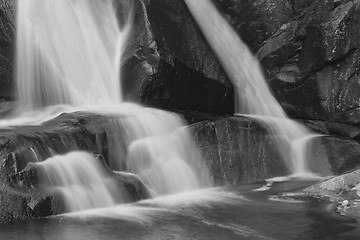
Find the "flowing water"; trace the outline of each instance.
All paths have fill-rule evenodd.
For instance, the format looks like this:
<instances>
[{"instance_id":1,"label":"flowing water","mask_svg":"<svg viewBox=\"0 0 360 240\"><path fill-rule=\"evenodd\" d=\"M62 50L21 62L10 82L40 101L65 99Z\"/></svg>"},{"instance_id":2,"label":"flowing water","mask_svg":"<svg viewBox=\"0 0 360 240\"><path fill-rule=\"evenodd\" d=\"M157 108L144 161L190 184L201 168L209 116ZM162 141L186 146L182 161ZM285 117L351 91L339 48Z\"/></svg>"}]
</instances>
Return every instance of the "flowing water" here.
<instances>
[{"instance_id":1,"label":"flowing water","mask_svg":"<svg viewBox=\"0 0 360 240\"><path fill-rule=\"evenodd\" d=\"M101 103L106 104L120 103L122 99L121 94L119 72L121 60L121 52L125 46L131 26L129 21L121 31L118 27L116 13L112 1L100 0L96 1L80 0L73 1L69 0L56 1L36 0L28 1L18 0L17 25L16 60L16 77L19 105L22 109L28 109L32 110L51 105L66 104L76 106L93 105Z\"/></svg>"},{"instance_id":2,"label":"flowing water","mask_svg":"<svg viewBox=\"0 0 360 240\"><path fill-rule=\"evenodd\" d=\"M293 174L300 176L307 176L311 175L310 170L308 167L307 143L302 140L303 144L293 144L294 140L299 143L298 139L304 138L308 139L310 132L306 127L296 122L289 119L279 103L272 94L263 75L259 62L252 54L249 49L230 25L213 4L208 0L185 0L186 3L209 43L233 85L235 89L236 101L236 114L246 114L265 123L271 134L275 136L276 143L284 161Z\"/></svg>"},{"instance_id":3,"label":"flowing water","mask_svg":"<svg viewBox=\"0 0 360 240\"><path fill-rule=\"evenodd\" d=\"M62 112L84 110L108 115L112 120L102 128L107 133L109 166L115 171L123 171L135 173L141 178L154 196L162 195L198 189L212 186L209 173L193 142L182 118L175 114L153 109L144 108L134 104L122 104L120 77L121 56L130 33L132 18L132 4L122 6L122 12L129 12L123 18L125 22L119 23L115 1L103 0L63 0L59 1L37 0L20 0L17 7L16 78L18 97L18 105L15 117L3 121L2 125L40 124ZM45 189L55 189L61 192L67 204L67 211L79 211L85 209L112 206L122 201L121 193L114 189L115 185L93 156L85 153L73 152L72 153L47 159L36 159L41 162L36 164L41 173L41 180ZM76 150L74 145L69 151Z\"/></svg>"},{"instance_id":4,"label":"flowing water","mask_svg":"<svg viewBox=\"0 0 360 240\"><path fill-rule=\"evenodd\" d=\"M70 214L0 226L1 239L138 239L332 239L337 236L352 239L360 233L353 220L337 215L324 200L309 198L294 199L283 197L282 192L300 189L308 183L281 183L283 187L276 188L280 183L273 183L264 191L258 191L264 183L232 188L211 189L211 178L202 158L194 146L192 138L181 117L173 113L122 103L120 79L121 52L125 46L131 27L131 10L120 30L113 1L101 0L19 0L17 15L17 84L19 103L15 117L0 122L4 126L27 124L39 124L61 113L82 110L108 115L111 121L104 125L94 126L106 131L109 166L115 171L127 171L137 174L149 189L154 198L125 205L124 193L117 187L110 175L114 174L90 154L76 151L77 145L68 149L74 151L64 155L55 155L47 159L38 159L34 166L38 169L43 189L62 192ZM265 121L280 140L279 147L287 158L294 160L287 165L295 172L307 172L303 148L309 133L300 125L289 120L266 86L258 64L246 47L208 1L198 0L187 0L189 6L238 91L238 112L257 115L252 117ZM286 149L287 145L294 149L290 154ZM279 129L279 120L285 130ZM252 80L248 82L239 81L242 79Z\"/></svg>"},{"instance_id":5,"label":"flowing water","mask_svg":"<svg viewBox=\"0 0 360 240\"><path fill-rule=\"evenodd\" d=\"M349 218L338 215L331 209L326 201L314 198L293 198L288 196L292 190L303 187L304 182L284 182L273 186L271 190L264 192L253 192L263 184L248 185L230 189L209 189L172 195L139 202L132 204L118 205L111 208L107 208L92 210L43 219L4 225L0 227L0 236L5 239L12 240L22 239L33 240L59 240L66 239L87 240L110 239L155 239L190 239L197 240L204 239L225 240L229 239L270 240L309 240L318 239L327 240L341 239L354 240L359 238L360 230L357 222ZM289 193L284 195L284 191Z\"/></svg>"},{"instance_id":6,"label":"flowing water","mask_svg":"<svg viewBox=\"0 0 360 240\"><path fill-rule=\"evenodd\" d=\"M39 173L43 186L43 188L50 192L53 191L60 191L64 196L66 207L69 211L79 211L99 207L109 207L124 202L122 196L123 195L115 181L101 164L101 162L92 155L85 152L72 152L62 156L55 156L35 165Z\"/></svg>"}]
</instances>

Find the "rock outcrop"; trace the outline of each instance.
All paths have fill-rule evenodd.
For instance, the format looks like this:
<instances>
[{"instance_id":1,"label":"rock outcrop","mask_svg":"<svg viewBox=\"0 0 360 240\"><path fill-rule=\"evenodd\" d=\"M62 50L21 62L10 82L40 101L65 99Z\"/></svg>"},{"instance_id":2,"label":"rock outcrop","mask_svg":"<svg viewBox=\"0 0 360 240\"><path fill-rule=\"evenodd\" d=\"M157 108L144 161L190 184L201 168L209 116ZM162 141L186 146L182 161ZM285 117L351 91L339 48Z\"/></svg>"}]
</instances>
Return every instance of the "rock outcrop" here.
<instances>
[{"instance_id":1,"label":"rock outcrop","mask_svg":"<svg viewBox=\"0 0 360 240\"><path fill-rule=\"evenodd\" d=\"M231 117L213 121L204 121L191 125L190 129L193 133L195 141L197 145L208 165L211 171L215 184L220 185L228 184L233 185L244 183L249 183L259 181L277 176L286 175L290 173L287 169L275 147L271 138L263 127L255 121L251 119L240 117Z\"/></svg>"},{"instance_id":2,"label":"rock outcrop","mask_svg":"<svg viewBox=\"0 0 360 240\"><path fill-rule=\"evenodd\" d=\"M103 155L105 159L100 161L109 164L109 146L106 129L115 119L109 116L102 116L97 114L77 112L78 113L64 114L39 126L16 127L12 129L1 129L0 134L0 223L15 220L19 220L42 217L65 212L62 198L59 193L50 193L45 191L39 186L37 173L36 169L32 163L43 161L55 154L64 154L71 151L80 150ZM146 187L139 178L134 175L117 172L113 172L108 168L106 168L108 172L116 181L120 186L128 192L129 201L137 201L149 197ZM120 150L121 142L118 147Z\"/></svg>"},{"instance_id":3,"label":"rock outcrop","mask_svg":"<svg viewBox=\"0 0 360 240\"><path fill-rule=\"evenodd\" d=\"M285 0L279 1L229 1L217 0L217 5L229 22L258 57L262 64L270 86L278 99L290 116L303 119L329 121L357 125L360 119L358 111L360 101L358 81L358 54L359 40L357 28L359 24L359 1L354 0L342 1L328 0L306 1ZM233 113L233 91L229 81L183 1L165 1L143 1L145 14L148 18L147 28L152 34L152 47L156 49L158 61L154 64L150 63L151 69L155 69L142 89L138 97L143 103L158 107L170 109L187 109L210 112L223 113Z\"/></svg>"},{"instance_id":4,"label":"rock outcrop","mask_svg":"<svg viewBox=\"0 0 360 240\"><path fill-rule=\"evenodd\" d=\"M259 181L277 176L283 176L290 173L281 159L274 142L274 136L270 136L264 127L253 119L244 117L229 117L225 118L203 121L191 125L190 128L193 133L197 145L210 167L215 183L219 185L228 184L234 185L244 183L249 183ZM313 137L308 148L308 168L313 172L319 175L324 176L338 175L353 171L360 167L360 143L356 140L342 137L324 136Z\"/></svg>"}]
</instances>

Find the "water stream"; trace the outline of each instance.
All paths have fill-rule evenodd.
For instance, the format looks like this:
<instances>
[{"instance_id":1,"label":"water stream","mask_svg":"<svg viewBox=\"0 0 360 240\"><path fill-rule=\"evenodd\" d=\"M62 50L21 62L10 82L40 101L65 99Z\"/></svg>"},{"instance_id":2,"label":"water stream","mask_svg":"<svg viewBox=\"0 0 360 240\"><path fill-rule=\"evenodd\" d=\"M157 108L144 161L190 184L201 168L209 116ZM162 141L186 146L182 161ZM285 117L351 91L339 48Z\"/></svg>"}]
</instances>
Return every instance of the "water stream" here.
<instances>
[{"instance_id":1,"label":"water stream","mask_svg":"<svg viewBox=\"0 0 360 240\"><path fill-rule=\"evenodd\" d=\"M245 114L250 117L257 119L265 124L277 145L279 152L287 166L294 175L306 177L312 175L307 163L308 159L307 149L309 138L312 133L303 125L289 119L279 103L272 94L261 69L260 63L241 39L236 32L221 14L211 1L207 0L185 0L186 3L217 57L235 89L235 110L236 114ZM299 144L301 138L308 139L308 141L303 141ZM298 143L293 144L294 140Z\"/></svg>"},{"instance_id":2,"label":"water stream","mask_svg":"<svg viewBox=\"0 0 360 240\"><path fill-rule=\"evenodd\" d=\"M182 239L197 240L204 239L225 240L229 239L250 240L301 240L318 239L327 240L340 239L357 240L360 233L360 229L356 221L339 215L329 208L328 202L314 198L295 198L283 197L282 192L295 190L304 186L304 182L282 182L265 192L253 192L263 183L232 188L209 189L172 195L144 201L132 204L118 205L111 208L97 209L38 220L29 221L6 225L0 228L0 236L9 240L25 239L30 240L51 240L74 239L81 240L116 239L157 239Z\"/></svg>"},{"instance_id":3,"label":"water stream","mask_svg":"<svg viewBox=\"0 0 360 240\"><path fill-rule=\"evenodd\" d=\"M66 208L70 211L80 211L97 207L106 207L113 206L120 203L124 203L124 194L114 180L107 172L101 164L100 161L90 154L85 152L72 152L62 156L55 156L35 165L38 171L44 189L50 192L53 191L59 191L62 193L65 200Z\"/></svg>"},{"instance_id":4,"label":"water stream","mask_svg":"<svg viewBox=\"0 0 360 240\"><path fill-rule=\"evenodd\" d=\"M211 186L209 172L196 148L182 118L173 113L147 108L134 104L125 104L122 100L120 67L122 63L122 54L131 30L133 10L131 4L122 6L127 14L119 25L115 2L106 0L63 0L59 1L37 0L19 0L17 8L16 79L18 98L17 110L11 119L4 120L0 124L10 126L22 124L39 124L63 112L71 112L77 110L89 111L109 116L113 120L102 128L107 133L109 165L115 171L124 171L138 174L155 197L156 196L198 189ZM78 211L84 209L115 205L120 199L111 197L116 191L108 189L109 181L108 177L90 155L75 152L62 156L58 156L48 159L37 159L42 170L43 182L48 182L47 187L60 189L68 205L68 211ZM101 196L108 200L100 201ZM58 107L64 105L69 107Z\"/></svg>"},{"instance_id":5,"label":"water stream","mask_svg":"<svg viewBox=\"0 0 360 240\"><path fill-rule=\"evenodd\" d=\"M265 191L258 191L266 182L229 188L212 188L211 177L202 157L194 145L191 135L182 118L176 114L122 102L120 76L121 55L131 30L131 8L120 30L113 1L101 0L19 0L17 15L17 68L16 77L19 102L14 117L0 122L1 126L41 124L62 112L71 112L81 110L107 115L112 120L105 125L96 126L106 131L109 166L112 170L107 169L91 154L77 151L77 146L72 146L68 154L53 156L47 159L37 159L35 166L39 169L42 189L53 191L59 191L63 194L69 213L60 216L0 226L1 239L138 239L307 239L341 237L352 238L360 233L352 219L339 216L327 208L329 204L321 199L295 199L282 197L283 192L300 189L309 183L303 181L295 182L272 183ZM264 121L278 142L278 146L289 169L294 173L303 176L310 173L306 161L306 146L311 134L305 127L289 119L271 93L262 74L258 62L209 0L185 0L237 90L237 112ZM111 177L112 172L123 171L137 174L155 198L125 205L124 193L116 185Z\"/></svg>"}]
</instances>

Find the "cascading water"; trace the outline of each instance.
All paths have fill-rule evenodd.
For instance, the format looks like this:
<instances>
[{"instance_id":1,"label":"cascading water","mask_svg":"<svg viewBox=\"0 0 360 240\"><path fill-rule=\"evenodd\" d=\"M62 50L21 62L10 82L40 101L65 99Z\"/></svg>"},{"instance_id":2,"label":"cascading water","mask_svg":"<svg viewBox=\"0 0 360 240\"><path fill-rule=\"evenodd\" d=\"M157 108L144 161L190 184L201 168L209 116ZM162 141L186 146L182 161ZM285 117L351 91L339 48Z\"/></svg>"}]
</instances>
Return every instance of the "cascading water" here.
<instances>
[{"instance_id":1,"label":"cascading water","mask_svg":"<svg viewBox=\"0 0 360 240\"><path fill-rule=\"evenodd\" d=\"M210 0L185 0L186 3L209 43L218 58L235 89L236 100L235 98L236 114L246 114L265 123L272 134L285 163L293 174L299 176L307 176L311 174L307 166L307 146L310 141L299 141L299 139L309 139L310 131L304 126L288 118L280 105L271 93L261 70L260 64L226 20L215 7Z\"/></svg>"},{"instance_id":2,"label":"cascading water","mask_svg":"<svg viewBox=\"0 0 360 240\"><path fill-rule=\"evenodd\" d=\"M106 104L115 103L120 103L122 99L119 78L120 60L121 52L128 37L131 26L128 22L120 32L112 1L65 0L57 1L35 0L31 1L22 0L18 2L17 25L16 74L16 81L20 108L33 110L46 106L60 104L69 104L75 106L93 105L100 103Z\"/></svg>"},{"instance_id":3,"label":"cascading water","mask_svg":"<svg viewBox=\"0 0 360 240\"><path fill-rule=\"evenodd\" d=\"M58 1L40 0L18 0L17 20L16 79L19 101L18 112L27 111L31 113L25 120L31 122L32 115L37 115L46 107L62 104L70 105L73 109L88 110L108 115L116 120L104 127L108 137L110 165L115 171L130 171L139 175L155 195L162 195L212 186L209 174L199 154L193 144L188 130L184 129L184 121L177 115L158 110L146 109L134 104L122 104L120 77L121 54L130 33L131 23L131 13L120 31L112 0L62 0ZM108 206L119 202L119 198L112 196L116 191L109 186L108 177L95 162L94 158L84 153L74 153L63 156L58 156L38 164L44 172L45 180L51 186L59 186L72 210L81 210L82 205L86 208ZM124 152L119 152L120 146L123 142L126 137ZM25 122L16 120L10 120L9 125Z\"/></svg>"},{"instance_id":4,"label":"cascading water","mask_svg":"<svg viewBox=\"0 0 360 240\"><path fill-rule=\"evenodd\" d=\"M55 156L44 161L35 164L40 176L41 183L45 189L52 191L56 190L62 193L66 202L66 208L70 211L79 211L97 207L103 207L112 206L117 203L121 203L125 198L124 194L116 183L113 178L111 178L99 161L99 160L90 154L85 152L72 152L62 156Z\"/></svg>"}]
</instances>

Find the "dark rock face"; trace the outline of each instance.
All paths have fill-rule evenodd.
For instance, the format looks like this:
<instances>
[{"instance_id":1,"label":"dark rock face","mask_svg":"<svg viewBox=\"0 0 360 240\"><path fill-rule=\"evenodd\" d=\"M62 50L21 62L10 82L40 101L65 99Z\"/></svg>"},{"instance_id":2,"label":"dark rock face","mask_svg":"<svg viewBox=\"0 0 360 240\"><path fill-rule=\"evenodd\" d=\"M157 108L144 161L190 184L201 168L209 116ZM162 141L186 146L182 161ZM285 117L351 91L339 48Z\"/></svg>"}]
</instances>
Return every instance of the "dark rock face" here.
<instances>
[{"instance_id":1,"label":"dark rock face","mask_svg":"<svg viewBox=\"0 0 360 240\"><path fill-rule=\"evenodd\" d=\"M15 35L15 0L2 0L0 3L0 97L12 97L12 87L13 83L12 78L13 54L14 43Z\"/></svg>"},{"instance_id":2,"label":"dark rock face","mask_svg":"<svg viewBox=\"0 0 360 240\"><path fill-rule=\"evenodd\" d=\"M214 181L217 185L229 184L234 185L242 183L247 183L259 181L277 176L281 176L289 173L281 159L268 133L255 121L247 118L239 117L231 117L213 121L204 121L191 125L190 128L193 133L195 141L209 167L213 177Z\"/></svg>"},{"instance_id":3,"label":"dark rock face","mask_svg":"<svg viewBox=\"0 0 360 240\"><path fill-rule=\"evenodd\" d=\"M357 77L358 67L358 31L354 29L359 25L359 1L316 1L301 11L303 12L287 24L283 25L274 36L267 40L259 51L259 55L272 86L280 101L291 116L308 119L318 119L335 121L352 124L358 124L359 119L358 110L359 102Z\"/></svg>"},{"instance_id":4,"label":"dark rock face","mask_svg":"<svg viewBox=\"0 0 360 240\"><path fill-rule=\"evenodd\" d=\"M233 185L254 182L278 176L283 176L290 173L281 159L275 145L274 140L262 126L253 119L242 117L230 117L226 118L203 121L190 125L190 129L194 136L195 141L209 167L213 177L214 182L218 185L229 184ZM323 176L340 175L360 168L360 145L358 141L347 137L319 136L312 139L308 148L309 155L307 159L308 163L308 168L313 172Z\"/></svg>"},{"instance_id":5,"label":"dark rock face","mask_svg":"<svg viewBox=\"0 0 360 240\"><path fill-rule=\"evenodd\" d=\"M270 85L277 98L290 116L303 119L335 121L355 125L359 123L358 67L359 43L358 31L360 2L355 0L341 1L328 0L306 1L289 0L273 1L233 1L217 0L216 4L240 36L259 57ZM156 51L157 61L146 64L150 70L146 81L141 80L141 90L133 95L144 103L152 106L170 109L188 109L200 111L223 113L233 113L234 95L229 81L183 1L165 1L153 0L143 2L143 15L148 17L146 31L152 35L151 47Z\"/></svg>"},{"instance_id":6,"label":"dark rock face","mask_svg":"<svg viewBox=\"0 0 360 240\"><path fill-rule=\"evenodd\" d=\"M337 175L341 174L360 168L360 143L357 141L336 137L322 137L322 143L326 150L326 154L328 158L329 164L330 162L332 172Z\"/></svg>"},{"instance_id":7,"label":"dark rock face","mask_svg":"<svg viewBox=\"0 0 360 240\"><path fill-rule=\"evenodd\" d=\"M255 52L262 46L264 42L276 32L283 24L288 22L293 15L293 11L290 2L287 0L254 0L256 1L248 0L242 1L240 2L236 0L219 0L218 3L219 8L224 11L226 17L231 25L237 30L250 48Z\"/></svg>"},{"instance_id":8,"label":"dark rock face","mask_svg":"<svg viewBox=\"0 0 360 240\"><path fill-rule=\"evenodd\" d=\"M152 0L150 1L141 1L143 5L143 11L142 16L146 16L146 29L141 33L148 32L151 37L150 46L152 54L148 55L146 48L141 48L138 52L137 56L149 56L154 61L149 61L135 60L138 64L143 63L147 69L147 76L143 75L140 80L136 79L129 80L125 77L124 82L137 82L140 90L131 90L125 95L132 95L133 99L140 101L148 105L158 107L170 109L187 109L211 112L224 113L232 113L234 107L233 98L233 90L221 67L218 63L210 48L206 43L186 7L184 1L165 0ZM138 31L137 35L141 35ZM133 91L137 91L134 95Z\"/></svg>"}]
</instances>

